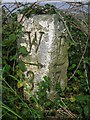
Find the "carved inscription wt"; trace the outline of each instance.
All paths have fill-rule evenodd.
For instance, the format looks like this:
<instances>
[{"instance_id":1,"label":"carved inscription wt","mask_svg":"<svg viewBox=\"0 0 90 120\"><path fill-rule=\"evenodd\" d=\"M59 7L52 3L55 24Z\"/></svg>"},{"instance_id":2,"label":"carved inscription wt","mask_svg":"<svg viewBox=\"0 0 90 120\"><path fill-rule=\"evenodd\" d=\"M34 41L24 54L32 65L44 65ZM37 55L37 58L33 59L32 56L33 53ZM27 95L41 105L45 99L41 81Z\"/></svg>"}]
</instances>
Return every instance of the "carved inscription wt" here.
<instances>
[{"instance_id":1,"label":"carved inscription wt","mask_svg":"<svg viewBox=\"0 0 90 120\"><path fill-rule=\"evenodd\" d=\"M44 33L44 32L41 31L40 33L39 31L40 37L38 41L37 37L37 33L36 31L33 39L32 41L31 38L31 31L26 31L24 32L28 35L29 43L29 49L30 47L29 52L31 52L32 46L33 44L35 47L35 52L37 53L38 50L42 39L42 37Z\"/></svg>"}]
</instances>

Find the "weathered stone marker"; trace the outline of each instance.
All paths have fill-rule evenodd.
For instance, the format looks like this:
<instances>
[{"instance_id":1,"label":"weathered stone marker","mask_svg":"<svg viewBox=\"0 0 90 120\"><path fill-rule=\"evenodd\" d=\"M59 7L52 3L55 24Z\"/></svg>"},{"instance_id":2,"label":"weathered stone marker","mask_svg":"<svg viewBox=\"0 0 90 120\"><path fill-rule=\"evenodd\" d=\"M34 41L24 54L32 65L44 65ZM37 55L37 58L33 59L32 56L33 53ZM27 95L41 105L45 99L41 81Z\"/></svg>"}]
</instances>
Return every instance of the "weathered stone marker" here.
<instances>
[{"instance_id":1,"label":"weathered stone marker","mask_svg":"<svg viewBox=\"0 0 90 120\"><path fill-rule=\"evenodd\" d=\"M24 18L22 22L23 26L24 26L23 30L25 34L24 33L24 37L20 40L18 42L19 45L24 46L26 47L29 52L29 54L27 57L23 57L22 60L27 63L32 63L30 64L26 64L27 69L28 71L32 71L34 74L34 87L33 91L35 91L37 90L37 86L36 84L41 81L42 81L44 76L49 76L52 82L50 88L51 88L51 92L50 93L49 98L53 100L56 94L55 87L56 84L59 83L61 87L62 90L64 90L67 84L67 71L68 63L67 44L67 35L66 30L64 27L63 23L58 16L59 15L52 14L54 15L37 15L29 18L29 19L25 17ZM21 19L22 15L19 15L18 19ZM28 81L28 87L30 90L30 84Z\"/></svg>"}]
</instances>

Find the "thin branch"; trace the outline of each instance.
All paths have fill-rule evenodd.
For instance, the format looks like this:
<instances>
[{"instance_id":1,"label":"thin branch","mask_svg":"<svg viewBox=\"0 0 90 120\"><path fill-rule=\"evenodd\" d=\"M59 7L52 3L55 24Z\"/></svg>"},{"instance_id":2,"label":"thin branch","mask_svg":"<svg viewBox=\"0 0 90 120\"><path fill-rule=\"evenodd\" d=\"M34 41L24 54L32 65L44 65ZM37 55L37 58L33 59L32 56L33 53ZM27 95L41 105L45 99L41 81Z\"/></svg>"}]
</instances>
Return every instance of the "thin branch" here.
<instances>
[{"instance_id":1,"label":"thin branch","mask_svg":"<svg viewBox=\"0 0 90 120\"><path fill-rule=\"evenodd\" d=\"M22 17L19 22L20 23L21 23L24 17L25 16L31 11L33 6L37 4L37 2L33 3L30 7L32 8L27 11L25 11Z\"/></svg>"},{"instance_id":2,"label":"thin branch","mask_svg":"<svg viewBox=\"0 0 90 120\"><path fill-rule=\"evenodd\" d=\"M60 16L60 18L64 24L69 36L70 36L71 39L74 43L75 45L76 43L71 34L66 23L66 22L63 17L60 13L61 12L58 12L55 8L56 13Z\"/></svg>"},{"instance_id":3,"label":"thin branch","mask_svg":"<svg viewBox=\"0 0 90 120\"><path fill-rule=\"evenodd\" d=\"M12 15L12 14L8 7L5 6L7 5L3 5L2 8L6 8L11 15Z\"/></svg>"},{"instance_id":4,"label":"thin branch","mask_svg":"<svg viewBox=\"0 0 90 120\"><path fill-rule=\"evenodd\" d=\"M85 72L86 82L87 83L87 89L90 90L90 87L89 87L88 72L87 73L86 64L85 61L83 59L84 69L85 71L84 71ZM84 58L83 58L84 59Z\"/></svg>"}]
</instances>

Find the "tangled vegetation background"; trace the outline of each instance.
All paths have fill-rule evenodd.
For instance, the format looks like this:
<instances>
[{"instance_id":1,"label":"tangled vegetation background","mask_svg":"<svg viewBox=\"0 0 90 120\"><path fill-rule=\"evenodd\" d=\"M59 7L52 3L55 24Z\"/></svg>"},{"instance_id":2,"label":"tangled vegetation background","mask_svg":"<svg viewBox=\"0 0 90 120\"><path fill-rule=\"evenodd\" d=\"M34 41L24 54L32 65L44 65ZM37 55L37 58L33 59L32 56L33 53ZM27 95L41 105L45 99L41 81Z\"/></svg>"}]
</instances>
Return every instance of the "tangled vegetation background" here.
<instances>
[{"instance_id":1,"label":"tangled vegetation background","mask_svg":"<svg viewBox=\"0 0 90 120\"><path fill-rule=\"evenodd\" d=\"M89 52L90 46L88 24L88 13L84 11L74 12L72 11L73 7L77 8L78 11L78 7L82 6L83 5L79 3L77 4L73 4L67 3L71 6L73 6L71 10L68 9L68 11L58 9L53 5L46 4L42 6L37 3L30 4L30 3L23 4L21 3L11 4L11 9L10 7L6 5L2 5L2 60L3 64L2 71L3 69L2 91L2 119L5 120L17 120L21 119L22 120L35 119L40 119L42 118L46 120L59 119L80 119L89 120L90 118L90 67L89 69L90 63L90 50ZM18 59L20 55L27 56L28 52L25 47L22 47L18 48L17 45L17 40L23 36L22 25L20 24L24 16L29 17L27 18L37 14L57 14L61 15L67 26L68 27L69 37L68 42L69 40L69 49L68 54L69 58L68 77L68 83L67 87L64 92L62 92L59 85L57 85L56 89L59 96L59 97L53 102L48 99L46 90L49 89L50 82L50 78L48 76L44 76L44 81L39 84L39 89L37 93L38 98L31 94L30 92L30 100L25 99L23 93L23 86L24 88L23 82L25 79L25 77L23 73L26 69L24 62ZM20 13L24 13L22 18L18 23L17 18L17 14ZM82 14L83 12L84 16Z\"/></svg>"}]
</instances>

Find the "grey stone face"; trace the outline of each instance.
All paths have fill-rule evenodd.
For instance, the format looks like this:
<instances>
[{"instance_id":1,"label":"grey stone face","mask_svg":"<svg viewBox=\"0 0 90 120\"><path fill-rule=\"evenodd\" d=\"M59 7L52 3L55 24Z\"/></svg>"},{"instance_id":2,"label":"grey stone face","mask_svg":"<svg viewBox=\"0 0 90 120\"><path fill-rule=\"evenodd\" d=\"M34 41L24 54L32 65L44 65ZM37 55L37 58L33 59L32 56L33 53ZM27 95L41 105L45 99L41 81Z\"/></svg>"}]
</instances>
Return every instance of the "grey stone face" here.
<instances>
[{"instance_id":1,"label":"grey stone face","mask_svg":"<svg viewBox=\"0 0 90 120\"><path fill-rule=\"evenodd\" d=\"M59 17L57 15L53 14L54 15L37 15L30 18L29 19L25 17L24 18L22 22L23 26L24 36L21 40L18 40L18 45L25 46L27 49L29 53L30 54L26 57L22 57L22 60L27 63L33 63L30 65L31 64L26 64L27 70L25 73L25 76L27 71L32 71L34 74L34 87L33 92L34 92L38 89L36 84L41 81L42 81L44 76L49 76L52 82L51 85L51 90L48 97L53 100L54 96L55 94L56 96L55 86L58 82L60 84L62 91L64 90L67 84L67 72L68 62L67 43L67 34L63 24ZM25 84L27 84L29 90L30 88L30 83L26 81ZM18 20L23 16L19 14L18 19ZM50 97L51 95L53 97L51 98ZM26 75L26 79L28 79L27 77Z\"/></svg>"}]
</instances>

